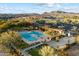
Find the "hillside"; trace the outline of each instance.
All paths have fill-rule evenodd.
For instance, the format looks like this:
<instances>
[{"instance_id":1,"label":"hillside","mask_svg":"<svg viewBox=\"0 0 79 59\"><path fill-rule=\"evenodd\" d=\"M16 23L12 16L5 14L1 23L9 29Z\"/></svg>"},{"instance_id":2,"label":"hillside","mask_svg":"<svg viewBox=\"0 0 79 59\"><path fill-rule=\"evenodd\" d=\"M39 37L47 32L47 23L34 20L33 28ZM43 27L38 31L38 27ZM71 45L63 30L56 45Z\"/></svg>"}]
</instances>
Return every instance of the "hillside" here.
<instances>
[{"instance_id":1,"label":"hillside","mask_svg":"<svg viewBox=\"0 0 79 59\"><path fill-rule=\"evenodd\" d=\"M79 13L74 13L61 11L52 11L50 12L45 12L41 14L35 13L21 14L0 14L0 20L5 20L9 19L7 20L16 19L14 20L19 19L29 19L34 21L35 19L35 21L38 20L42 19L41 20L43 19L52 20L57 20L68 23L72 23L77 24L79 23ZM64 21L62 21L62 20L63 20ZM51 21L50 20L50 22L51 22Z\"/></svg>"}]
</instances>

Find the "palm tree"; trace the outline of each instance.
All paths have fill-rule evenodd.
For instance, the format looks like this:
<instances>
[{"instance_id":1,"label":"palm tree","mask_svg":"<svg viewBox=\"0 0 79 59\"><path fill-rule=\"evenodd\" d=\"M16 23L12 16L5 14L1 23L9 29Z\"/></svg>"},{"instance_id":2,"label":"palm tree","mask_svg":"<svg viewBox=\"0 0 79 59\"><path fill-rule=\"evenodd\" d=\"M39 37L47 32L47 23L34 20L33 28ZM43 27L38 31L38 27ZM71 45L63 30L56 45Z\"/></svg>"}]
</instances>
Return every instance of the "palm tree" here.
<instances>
[{"instance_id":1,"label":"palm tree","mask_svg":"<svg viewBox=\"0 0 79 59\"><path fill-rule=\"evenodd\" d=\"M44 56L50 56L55 55L55 50L49 46L43 46L39 51L39 55Z\"/></svg>"}]
</instances>

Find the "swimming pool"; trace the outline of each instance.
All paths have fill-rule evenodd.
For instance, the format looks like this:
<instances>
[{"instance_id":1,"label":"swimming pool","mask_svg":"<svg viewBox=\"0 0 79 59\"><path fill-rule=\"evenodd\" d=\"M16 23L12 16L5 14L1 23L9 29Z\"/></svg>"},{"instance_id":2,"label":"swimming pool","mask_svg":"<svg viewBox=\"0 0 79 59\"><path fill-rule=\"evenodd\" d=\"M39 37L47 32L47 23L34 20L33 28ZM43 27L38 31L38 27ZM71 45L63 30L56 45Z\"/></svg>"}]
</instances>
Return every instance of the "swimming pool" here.
<instances>
[{"instance_id":1,"label":"swimming pool","mask_svg":"<svg viewBox=\"0 0 79 59\"><path fill-rule=\"evenodd\" d=\"M38 40L39 38L44 36L44 34L38 31L32 31L30 32L20 32L20 36L26 40L27 41L32 42Z\"/></svg>"}]
</instances>

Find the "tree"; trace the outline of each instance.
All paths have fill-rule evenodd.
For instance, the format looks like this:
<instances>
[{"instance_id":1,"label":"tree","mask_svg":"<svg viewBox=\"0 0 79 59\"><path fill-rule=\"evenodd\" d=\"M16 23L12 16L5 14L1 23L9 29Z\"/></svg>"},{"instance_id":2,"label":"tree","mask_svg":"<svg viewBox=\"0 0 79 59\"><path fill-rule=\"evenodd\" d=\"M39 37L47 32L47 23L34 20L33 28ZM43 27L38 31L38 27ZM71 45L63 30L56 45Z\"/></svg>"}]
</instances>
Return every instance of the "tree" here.
<instances>
[{"instance_id":1,"label":"tree","mask_svg":"<svg viewBox=\"0 0 79 59\"><path fill-rule=\"evenodd\" d=\"M45 24L45 20L40 20L36 21L37 23L41 24Z\"/></svg>"},{"instance_id":2,"label":"tree","mask_svg":"<svg viewBox=\"0 0 79 59\"><path fill-rule=\"evenodd\" d=\"M20 39L20 37L18 33L14 31L8 31L10 32L5 32L0 35L0 41L1 39L0 44L5 44L3 45L8 44L10 44L8 43L14 42L18 39Z\"/></svg>"},{"instance_id":3,"label":"tree","mask_svg":"<svg viewBox=\"0 0 79 59\"><path fill-rule=\"evenodd\" d=\"M55 50L49 46L44 46L39 50L39 54L42 56L50 56L55 55Z\"/></svg>"}]
</instances>

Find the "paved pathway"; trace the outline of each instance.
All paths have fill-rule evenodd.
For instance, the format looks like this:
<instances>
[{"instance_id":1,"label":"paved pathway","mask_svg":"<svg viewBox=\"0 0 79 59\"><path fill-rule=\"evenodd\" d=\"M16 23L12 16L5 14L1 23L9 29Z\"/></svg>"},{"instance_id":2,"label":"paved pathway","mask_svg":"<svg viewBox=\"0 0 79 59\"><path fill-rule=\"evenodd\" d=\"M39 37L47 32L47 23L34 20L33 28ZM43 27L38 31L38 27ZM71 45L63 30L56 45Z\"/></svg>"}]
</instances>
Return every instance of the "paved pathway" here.
<instances>
[{"instance_id":1,"label":"paved pathway","mask_svg":"<svg viewBox=\"0 0 79 59\"><path fill-rule=\"evenodd\" d=\"M40 45L44 43L41 43L27 48L26 48L20 52L25 56L31 56L27 51Z\"/></svg>"},{"instance_id":2,"label":"paved pathway","mask_svg":"<svg viewBox=\"0 0 79 59\"><path fill-rule=\"evenodd\" d=\"M31 56L28 52L22 51L21 50L21 55L26 56Z\"/></svg>"},{"instance_id":3,"label":"paved pathway","mask_svg":"<svg viewBox=\"0 0 79 59\"><path fill-rule=\"evenodd\" d=\"M25 50L22 51L26 51L36 47L44 43L41 43L36 45L23 49Z\"/></svg>"}]
</instances>

